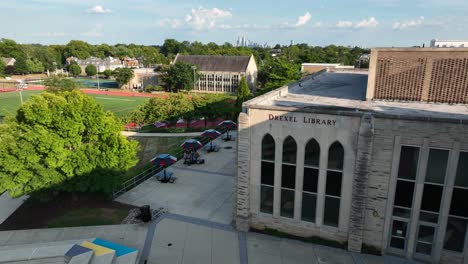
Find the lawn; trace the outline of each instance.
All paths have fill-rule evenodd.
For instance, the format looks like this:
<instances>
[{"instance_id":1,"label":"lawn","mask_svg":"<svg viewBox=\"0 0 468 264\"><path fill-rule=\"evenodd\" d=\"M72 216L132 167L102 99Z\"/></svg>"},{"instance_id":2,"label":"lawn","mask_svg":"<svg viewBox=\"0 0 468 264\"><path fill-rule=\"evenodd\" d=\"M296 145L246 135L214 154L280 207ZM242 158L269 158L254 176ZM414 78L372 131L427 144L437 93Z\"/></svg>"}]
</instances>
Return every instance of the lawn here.
<instances>
[{"instance_id":1,"label":"lawn","mask_svg":"<svg viewBox=\"0 0 468 264\"><path fill-rule=\"evenodd\" d=\"M129 210L126 208L80 208L76 209L67 211L60 215L55 218L51 219L47 225L47 228L72 227L79 226L111 225L120 224L127 215Z\"/></svg>"},{"instance_id":2,"label":"lawn","mask_svg":"<svg viewBox=\"0 0 468 264\"><path fill-rule=\"evenodd\" d=\"M117 117L123 116L125 114L131 111L144 103L149 98L137 97L130 97L120 96L104 95L90 94L89 96L95 98L97 102L103 106L104 110L113 112ZM13 115L20 105L20 97L18 92L0 92L0 116ZM36 95L41 93L43 91L26 91L22 91L23 101L27 101L31 96Z\"/></svg>"},{"instance_id":3,"label":"lawn","mask_svg":"<svg viewBox=\"0 0 468 264\"><path fill-rule=\"evenodd\" d=\"M110 200L104 195L97 193L77 193L73 195L70 193L63 193L46 202L42 202L33 198L29 199L22 205L8 218L0 225L0 231L10 230L42 228L65 227L83 226L106 225L120 224L128 214L130 209L135 207Z\"/></svg>"}]
</instances>

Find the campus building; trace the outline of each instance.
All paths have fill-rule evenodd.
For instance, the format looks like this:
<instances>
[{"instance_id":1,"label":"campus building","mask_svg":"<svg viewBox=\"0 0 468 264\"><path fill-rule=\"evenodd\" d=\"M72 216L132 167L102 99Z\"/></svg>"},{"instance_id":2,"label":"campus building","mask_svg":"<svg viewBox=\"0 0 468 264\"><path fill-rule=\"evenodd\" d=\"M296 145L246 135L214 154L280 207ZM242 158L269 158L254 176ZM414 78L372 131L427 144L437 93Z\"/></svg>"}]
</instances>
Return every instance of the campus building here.
<instances>
[{"instance_id":1,"label":"campus building","mask_svg":"<svg viewBox=\"0 0 468 264\"><path fill-rule=\"evenodd\" d=\"M468 107L468 48L415 48L393 49L372 49L369 73L320 71L303 79L300 83L282 87L244 103L238 122L238 160L236 210L236 226L240 230L271 228L294 235L306 237L314 236L341 242L351 251L360 252L371 247L385 254L394 254L412 259L437 263L468 263Z\"/></svg>"},{"instance_id":2,"label":"campus building","mask_svg":"<svg viewBox=\"0 0 468 264\"><path fill-rule=\"evenodd\" d=\"M253 56L232 56L198 55L182 55L178 54L172 63L183 62L194 65L201 75L194 88L194 92L213 93L236 93L240 81L242 77L245 77L249 87L252 92L255 91L257 83L257 72L258 72L255 60Z\"/></svg>"}]
</instances>

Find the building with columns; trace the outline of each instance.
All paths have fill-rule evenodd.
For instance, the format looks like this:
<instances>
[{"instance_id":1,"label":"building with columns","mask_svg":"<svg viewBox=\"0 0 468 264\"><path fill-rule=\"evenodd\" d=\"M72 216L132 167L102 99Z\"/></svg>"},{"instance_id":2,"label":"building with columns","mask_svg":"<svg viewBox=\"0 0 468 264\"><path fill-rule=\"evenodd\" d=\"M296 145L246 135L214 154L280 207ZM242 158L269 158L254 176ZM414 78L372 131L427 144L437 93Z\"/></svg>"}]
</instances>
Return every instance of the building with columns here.
<instances>
[{"instance_id":1,"label":"building with columns","mask_svg":"<svg viewBox=\"0 0 468 264\"><path fill-rule=\"evenodd\" d=\"M241 78L245 77L251 92L255 91L257 83L257 72L258 72L255 60L253 56L230 56L208 55L182 55L178 54L172 63L183 62L194 65L201 75L193 90L194 92L211 93L226 93L235 94L239 85Z\"/></svg>"},{"instance_id":2,"label":"building with columns","mask_svg":"<svg viewBox=\"0 0 468 264\"><path fill-rule=\"evenodd\" d=\"M394 254L416 260L434 263L468 263L468 192L468 61L468 48L407 48L403 49L372 49L369 73L319 71L296 83L281 87L244 103L238 122L238 161L236 207L236 225L239 230L270 228L298 236L323 238L342 243L349 251L360 252L371 247L383 254Z\"/></svg>"}]
</instances>

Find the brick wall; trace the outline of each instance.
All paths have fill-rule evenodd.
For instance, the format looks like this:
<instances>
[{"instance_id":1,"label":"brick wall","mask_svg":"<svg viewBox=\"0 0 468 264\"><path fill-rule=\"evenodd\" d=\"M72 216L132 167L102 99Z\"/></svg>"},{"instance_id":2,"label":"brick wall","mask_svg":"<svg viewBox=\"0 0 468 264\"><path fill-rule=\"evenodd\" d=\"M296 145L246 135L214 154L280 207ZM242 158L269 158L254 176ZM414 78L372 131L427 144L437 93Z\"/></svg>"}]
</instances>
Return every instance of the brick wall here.
<instances>
[{"instance_id":1,"label":"brick wall","mask_svg":"<svg viewBox=\"0 0 468 264\"><path fill-rule=\"evenodd\" d=\"M468 103L468 49L462 48L451 49L447 48L409 48L407 49L373 49L371 55L371 68L369 74L369 78L367 98L373 99L434 102L441 103Z\"/></svg>"}]
</instances>

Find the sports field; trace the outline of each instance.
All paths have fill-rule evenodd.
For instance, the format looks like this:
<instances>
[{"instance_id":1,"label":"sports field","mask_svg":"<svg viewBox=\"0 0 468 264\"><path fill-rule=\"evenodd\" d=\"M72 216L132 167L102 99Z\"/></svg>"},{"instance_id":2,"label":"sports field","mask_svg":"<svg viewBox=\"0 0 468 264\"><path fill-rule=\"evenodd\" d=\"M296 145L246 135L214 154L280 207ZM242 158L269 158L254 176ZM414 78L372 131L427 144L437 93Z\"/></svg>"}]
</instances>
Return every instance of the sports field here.
<instances>
[{"instance_id":1,"label":"sports field","mask_svg":"<svg viewBox=\"0 0 468 264\"><path fill-rule=\"evenodd\" d=\"M113 95L91 94L87 94L96 99L97 102L103 106L104 110L113 112L115 115L119 117L143 104L148 98L132 96L117 96ZM14 115L16 111L20 105L20 96L18 92L0 92L0 116ZM43 91L22 91L23 101L26 101L34 95L40 94Z\"/></svg>"}]
</instances>

